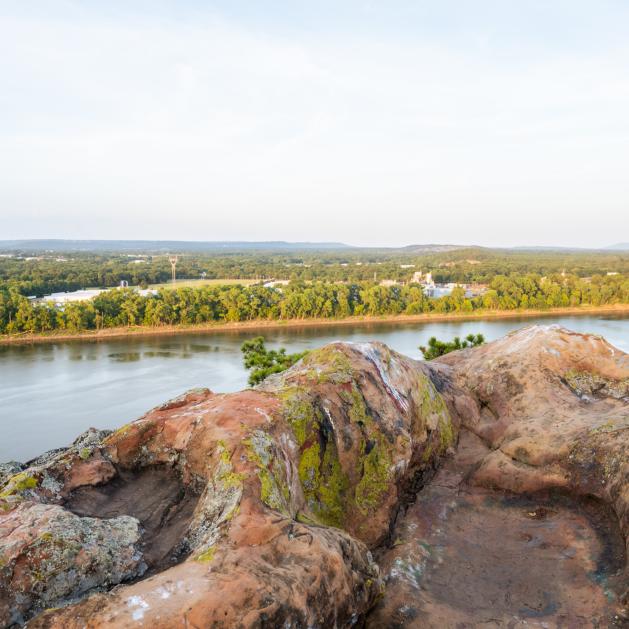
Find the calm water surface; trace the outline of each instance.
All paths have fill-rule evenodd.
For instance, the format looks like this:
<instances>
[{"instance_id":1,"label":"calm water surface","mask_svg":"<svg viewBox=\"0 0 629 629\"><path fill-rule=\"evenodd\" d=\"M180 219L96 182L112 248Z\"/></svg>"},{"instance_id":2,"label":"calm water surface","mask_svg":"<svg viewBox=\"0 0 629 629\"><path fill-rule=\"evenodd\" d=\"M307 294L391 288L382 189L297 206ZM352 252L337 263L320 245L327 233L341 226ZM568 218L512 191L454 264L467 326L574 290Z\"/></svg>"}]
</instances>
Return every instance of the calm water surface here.
<instances>
[{"instance_id":1,"label":"calm water surface","mask_svg":"<svg viewBox=\"0 0 629 629\"><path fill-rule=\"evenodd\" d=\"M220 333L117 339L96 342L76 341L27 346L0 346L0 461L15 459L24 461L52 448L66 445L88 427L115 428L139 416L152 407L193 387L203 386L219 392L234 391L246 387L247 375L242 366L240 346L243 341L260 334L252 331L242 332L226 331ZM554 318L407 324L363 324L352 326L266 330L264 334L269 346L282 345L293 351L317 347L336 340L355 341L381 340L396 350L415 358L422 357L417 347L433 335L443 339L481 332L491 341L515 329L535 323L558 323L574 330L601 334L617 347L629 352L629 317L590 316L552 317Z\"/></svg>"}]
</instances>

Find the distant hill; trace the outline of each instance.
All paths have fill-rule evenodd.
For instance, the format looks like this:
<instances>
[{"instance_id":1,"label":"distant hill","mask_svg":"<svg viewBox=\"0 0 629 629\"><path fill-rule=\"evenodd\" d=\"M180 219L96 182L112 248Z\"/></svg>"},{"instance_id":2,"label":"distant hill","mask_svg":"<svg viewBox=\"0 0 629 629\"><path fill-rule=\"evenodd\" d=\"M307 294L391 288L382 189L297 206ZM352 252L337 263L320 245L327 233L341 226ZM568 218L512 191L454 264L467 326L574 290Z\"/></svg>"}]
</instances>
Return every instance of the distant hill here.
<instances>
[{"instance_id":1,"label":"distant hill","mask_svg":"<svg viewBox=\"0 0 629 629\"><path fill-rule=\"evenodd\" d=\"M75 240L53 239L29 239L27 240L0 240L0 251L23 252L115 252L144 253L189 252L193 253L232 251L292 251L315 250L348 250L353 248L343 243L313 242L298 242L294 243L282 241L257 242L241 241L169 241L147 240Z\"/></svg>"},{"instance_id":2,"label":"distant hill","mask_svg":"<svg viewBox=\"0 0 629 629\"><path fill-rule=\"evenodd\" d=\"M96 252L119 253L207 253L263 251L268 252L299 251L342 251L395 252L413 254L438 253L470 248L466 245L434 244L416 244L399 247L359 247L337 242L298 242L276 241L171 241L149 240L80 240L58 239L25 239L23 240L0 240L0 251L26 253Z\"/></svg>"},{"instance_id":3,"label":"distant hill","mask_svg":"<svg viewBox=\"0 0 629 629\"><path fill-rule=\"evenodd\" d=\"M470 248L470 245L460 245L438 244L413 244L395 249L401 252L421 254L424 253L438 253Z\"/></svg>"},{"instance_id":4,"label":"distant hill","mask_svg":"<svg viewBox=\"0 0 629 629\"><path fill-rule=\"evenodd\" d=\"M434 244L412 244L400 247L354 246L338 242L241 241L192 241L170 240L81 240L59 239L26 239L22 240L0 240L0 252L30 254L73 252L144 254L185 253L210 253L285 252L314 251L341 252L394 253L416 255L453 252L466 250L487 251L558 252L617 251L629 251L629 243L620 243L601 249L589 249L572 247L528 246L497 248L490 248L473 245Z\"/></svg>"}]
</instances>

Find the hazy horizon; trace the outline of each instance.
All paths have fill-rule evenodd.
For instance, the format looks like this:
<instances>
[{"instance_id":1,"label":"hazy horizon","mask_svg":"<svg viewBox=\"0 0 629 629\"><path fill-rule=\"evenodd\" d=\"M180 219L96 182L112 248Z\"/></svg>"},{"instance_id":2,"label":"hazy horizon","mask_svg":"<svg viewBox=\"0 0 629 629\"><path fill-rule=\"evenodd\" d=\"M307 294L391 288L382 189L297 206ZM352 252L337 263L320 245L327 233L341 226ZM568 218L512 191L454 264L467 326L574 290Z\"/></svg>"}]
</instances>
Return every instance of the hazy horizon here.
<instances>
[{"instance_id":1,"label":"hazy horizon","mask_svg":"<svg viewBox=\"0 0 629 629\"><path fill-rule=\"evenodd\" d=\"M329 240L318 241L306 240L301 241L271 240L213 240L160 238L162 239L114 239L92 238L14 238L12 239L0 239L0 245L9 242L27 242L31 243L44 242L79 243L122 243L129 244L136 243L140 244L153 243L175 243L195 245L225 245L237 247L239 245L263 245L267 247L276 244L289 246L294 249L298 249L302 245L306 248L315 248L320 245L332 250L337 247L376 249L400 249L418 247L450 247L459 249L476 248L513 250L514 249L544 249L553 250L570 249L574 250L629 251L629 242L615 242L599 247L572 247L560 245L520 245L511 247L498 245L490 247L471 242L467 243L445 242L411 242L392 246L375 243L360 245L350 242L344 242Z\"/></svg>"},{"instance_id":2,"label":"hazy horizon","mask_svg":"<svg viewBox=\"0 0 629 629\"><path fill-rule=\"evenodd\" d=\"M629 116L629 5L618 1L505 3L497 0L426 2L395 0L385 6L359 0L285 3L129 1L93 5L69 0L0 1L0 72L4 88L0 96L0 239L70 239L342 242L358 246L401 246L417 243L469 243L488 247L541 246L600 248L629 241Z\"/></svg>"}]
</instances>

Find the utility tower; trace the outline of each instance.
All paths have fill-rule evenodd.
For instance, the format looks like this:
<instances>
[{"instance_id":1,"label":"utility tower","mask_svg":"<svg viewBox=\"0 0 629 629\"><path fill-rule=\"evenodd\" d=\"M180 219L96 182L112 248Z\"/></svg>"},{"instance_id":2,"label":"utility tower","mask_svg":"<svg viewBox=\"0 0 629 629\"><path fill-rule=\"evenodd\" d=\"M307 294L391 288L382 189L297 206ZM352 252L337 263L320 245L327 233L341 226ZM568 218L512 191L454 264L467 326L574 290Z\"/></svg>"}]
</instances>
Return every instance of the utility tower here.
<instances>
[{"instance_id":1,"label":"utility tower","mask_svg":"<svg viewBox=\"0 0 629 629\"><path fill-rule=\"evenodd\" d=\"M171 265L172 271L172 282L175 283L176 279L176 265L178 260L178 256L174 255L175 256L169 256L169 261Z\"/></svg>"}]
</instances>

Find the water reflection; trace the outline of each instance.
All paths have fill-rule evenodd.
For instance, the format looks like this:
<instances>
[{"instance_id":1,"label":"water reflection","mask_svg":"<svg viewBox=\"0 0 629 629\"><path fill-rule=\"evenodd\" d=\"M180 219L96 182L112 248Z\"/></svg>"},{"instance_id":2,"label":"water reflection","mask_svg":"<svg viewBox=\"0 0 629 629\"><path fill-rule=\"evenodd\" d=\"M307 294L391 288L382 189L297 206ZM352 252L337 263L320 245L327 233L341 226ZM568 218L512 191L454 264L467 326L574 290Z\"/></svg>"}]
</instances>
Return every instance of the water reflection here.
<instances>
[{"instance_id":1,"label":"water reflection","mask_svg":"<svg viewBox=\"0 0 629 629\"><path fill-rule=\"evenodd\" d=\"M188 349L192 352L207 352L218 351L218 347L214 346L214 347L207 345L194 344L190 344Z\"/></svg>"},{"instance_id":2,"label":"water reflection","mask_svg":"<svg viewBox=\"0 0 629 629\"><path fill-rule=\"evenodd\" d=\"M109 358L114 361L119 362L136 362L140 360L141 356L140 352L123 352L117 353L109 354Z\"/></svg>"},{"instance_id":3,"label":"water reflection","mask_svg":"<svg viewBox=\"0 0 629 629\"><path fill-rule=\"evenodd\" d=\"M174 352L166 351L145 351L142 355L146 358L168 358L178 356Z\"/></svg>"},{"instance_id":4,"label":"water reflection","mask_svg":"<svg viewBox=\"0 0 629 629\"><path fill-rule=\"evenodd\" d=\"M205 386L215 391L232 391L247 387L247 374L243 368L240 346L244 340L260 335L259 331L235 331L207 334L201 333L164 337L141 337L94 342L78 341L27 346L0 346L0 461L11 459L25 460L48 449L69 443L87 427L114 428L139 416L148 409L193 387ZM443 339L481 332L490 341L534 321L529 318L486 321L455 321L413 324L377 323L319 328L284 328L263 331L269 347L285 346L290 352L313 348L337 340L358 341L381 340L396 350L415 358L421 357L418 347L434 335ZM539 319L540 324L559 323L574 330L601 334L620 349L629 352L629 317L560 317Z\"/></svg>"}]
</instances>

